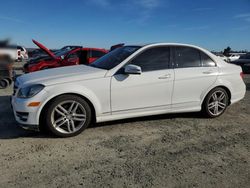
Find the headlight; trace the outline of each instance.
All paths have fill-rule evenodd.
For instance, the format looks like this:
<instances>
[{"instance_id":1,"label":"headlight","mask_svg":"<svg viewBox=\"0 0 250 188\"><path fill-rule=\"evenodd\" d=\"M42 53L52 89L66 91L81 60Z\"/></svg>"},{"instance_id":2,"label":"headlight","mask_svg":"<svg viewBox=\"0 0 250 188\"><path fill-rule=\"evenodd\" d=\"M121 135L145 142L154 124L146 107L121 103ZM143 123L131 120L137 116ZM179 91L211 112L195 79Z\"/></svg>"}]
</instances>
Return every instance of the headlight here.
<instances>
[{"instance_id":1,"label":"headlight","mask_svg":"<svg viewBox=\"0 0 250 188\"><path fill-rule=\"evenodd\" d=\"M40 92L45 86L40 84L36 84L38 85L33 85L22 88L20 88L18 92L17 97L22 98L30 98L34 96Z\"/></svg>"}]
</instances>

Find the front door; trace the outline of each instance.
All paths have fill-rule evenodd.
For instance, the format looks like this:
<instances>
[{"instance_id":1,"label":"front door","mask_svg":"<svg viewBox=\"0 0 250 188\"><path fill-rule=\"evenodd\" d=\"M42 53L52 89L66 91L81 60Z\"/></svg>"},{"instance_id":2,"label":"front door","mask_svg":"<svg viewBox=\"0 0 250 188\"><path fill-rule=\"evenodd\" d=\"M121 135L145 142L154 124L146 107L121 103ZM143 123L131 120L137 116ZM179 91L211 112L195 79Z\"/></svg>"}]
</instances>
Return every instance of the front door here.
<instances>
[{"instance_id":1,"label":"front door","mask_svg":"<svg viewBox=\"0 0 250 188\"><path fill-rule=\"evenodd\" d=\"M142 74L138 75L129 75L122 73L118 73L113 76L111 80L111 102L112 114L116 114L128 112L137 112L151 110L169 110L171 105L173 87L174 75L174 70L169 68L170 60L170 47L155 47L153 48L147 49L133 59L129 64L140 66L142 70Z\"/></svg>"}]
</instances>

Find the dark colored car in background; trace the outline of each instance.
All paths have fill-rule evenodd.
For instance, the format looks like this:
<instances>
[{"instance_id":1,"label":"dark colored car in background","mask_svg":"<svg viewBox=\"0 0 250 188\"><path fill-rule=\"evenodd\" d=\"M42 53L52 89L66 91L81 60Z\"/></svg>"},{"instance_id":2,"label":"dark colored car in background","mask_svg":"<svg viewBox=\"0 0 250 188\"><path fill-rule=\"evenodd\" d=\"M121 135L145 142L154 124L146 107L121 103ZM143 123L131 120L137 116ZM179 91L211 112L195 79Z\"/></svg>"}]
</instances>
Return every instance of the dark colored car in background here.
<instances>
[{"instance_id":1,"label":"dark colored car in background","mask_svg":"<svg viewBox=\"0 0 250 188\"><path fill-rule=\"evenodd\" d=\"M66 46L57 51L53 52L40 43L34 40L33 41L46 55L39 56L35 58L30 59L24 66L24 72L27 73L46 69L60 67L64 66L68 66L82 64L89 64L106 54L108 51L104 49L96 48L86 48L79 46Z\"/></svg>"},{"instance_id":2,"label":"dark colored car in background","mask_svg":"<svg viewBox=\"0 0 250 188\"><path fill-rule=\"evenodd\" d=\"M250 53L246 53L248 54L243 55L237 60L230 62L233 64L238 65L242 67L243 73L250 73Z\"/></svg>"}]
</instances>

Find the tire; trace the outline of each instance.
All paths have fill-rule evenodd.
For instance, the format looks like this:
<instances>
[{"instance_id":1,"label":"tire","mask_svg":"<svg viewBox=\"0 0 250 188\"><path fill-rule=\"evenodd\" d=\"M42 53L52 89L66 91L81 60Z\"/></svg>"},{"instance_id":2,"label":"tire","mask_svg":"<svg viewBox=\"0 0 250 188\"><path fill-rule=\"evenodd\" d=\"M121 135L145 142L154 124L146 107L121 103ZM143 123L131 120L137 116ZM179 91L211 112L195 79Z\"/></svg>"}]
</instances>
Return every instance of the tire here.
<instances>
[{"instance_id":1,"label":"tire","mask_svg":"<svg viewBox=\"0 0 250 188\"><path fill-rule=\"evenodd\" d=\"M46 112L47 113L43 113L43 121L46 125L49 131L55 135L59 137L70 137L75 136L79 134L85 130L89 125L91 121L92 116L91 111L91 109L89 105L85 100L80 97L73 95L63 95L54 99L51 104L47 107Z\"/></svg>"},{"instance_id":2,"label":"tire","mask_svg":"<svg viewBox=\"0 0 250 188\"><path fill-rule=\"evenodd\" d=\"M205 116L211 118L215 118L221 116L226 110L229 104L229 98L228 94L226 90L220 87L217 87L210 91L206 97L203 103L202 110Z\"/></svg>"},{"instance_id":3,"label":"tire","mask_svg":"<svg viewBox=\"0 0 250 188\"><path fill-rule=\"evenodd\" d=\"M9 85L9 81L7 79L4 79L0 80L0 88L3 89L7 88Z\"/></svg>"},{"instance_id":4,"label":"tire","mask_svg":"<svg viewBox=\"0 0 250 188\"><path fill-rule=\"evenodd\" d=\"M12 79L10 78L6 78L4 79L8 81L8 82L9 87L12 83Z\"/></svg>"},{"instance_id":5,"label":"tire","mask_svg":"<svg viewBox=\"0 0 250 188\"><path fill-rule=\"evenodd\" d=\"M3 79L1 80L0 81L0 89L4 89L9 86L7 85L9 84L7 80Z\"/></svg>"}]
</instances>

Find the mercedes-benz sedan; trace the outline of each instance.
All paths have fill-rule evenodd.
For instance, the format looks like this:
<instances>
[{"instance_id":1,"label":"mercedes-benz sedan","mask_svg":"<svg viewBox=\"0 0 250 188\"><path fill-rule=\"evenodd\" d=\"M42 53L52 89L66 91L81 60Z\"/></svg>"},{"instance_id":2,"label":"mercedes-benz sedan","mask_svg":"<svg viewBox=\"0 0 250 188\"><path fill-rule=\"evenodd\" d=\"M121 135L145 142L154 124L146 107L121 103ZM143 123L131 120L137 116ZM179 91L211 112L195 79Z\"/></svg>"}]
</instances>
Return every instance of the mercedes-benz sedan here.
<instances>
[{"instance_id":1,"label":"mercedes-benz sedan","mask_svg":"<svg viewBox=\"0 0 250 188\"><path fill-rule=\"evenodd\" d=\"M14 92L12 99L12 105L16 120L25 128L32 129L46 128L56 135L62 137L67 137L79 134L93 122L102 122L128 118L169 113L192 112L202 111L207 116L212 118L217 117L223 114L228 106L244 98L246 87L242 79L242 72L241 67L226 63L222 60L206 50L196 46L181 44L158 43L149 45L137 46L125 46L117 49L107 54L99 59L89 66L83 65L40 71L21 76L16 80Z\"/></svg>"}]
</instances>

